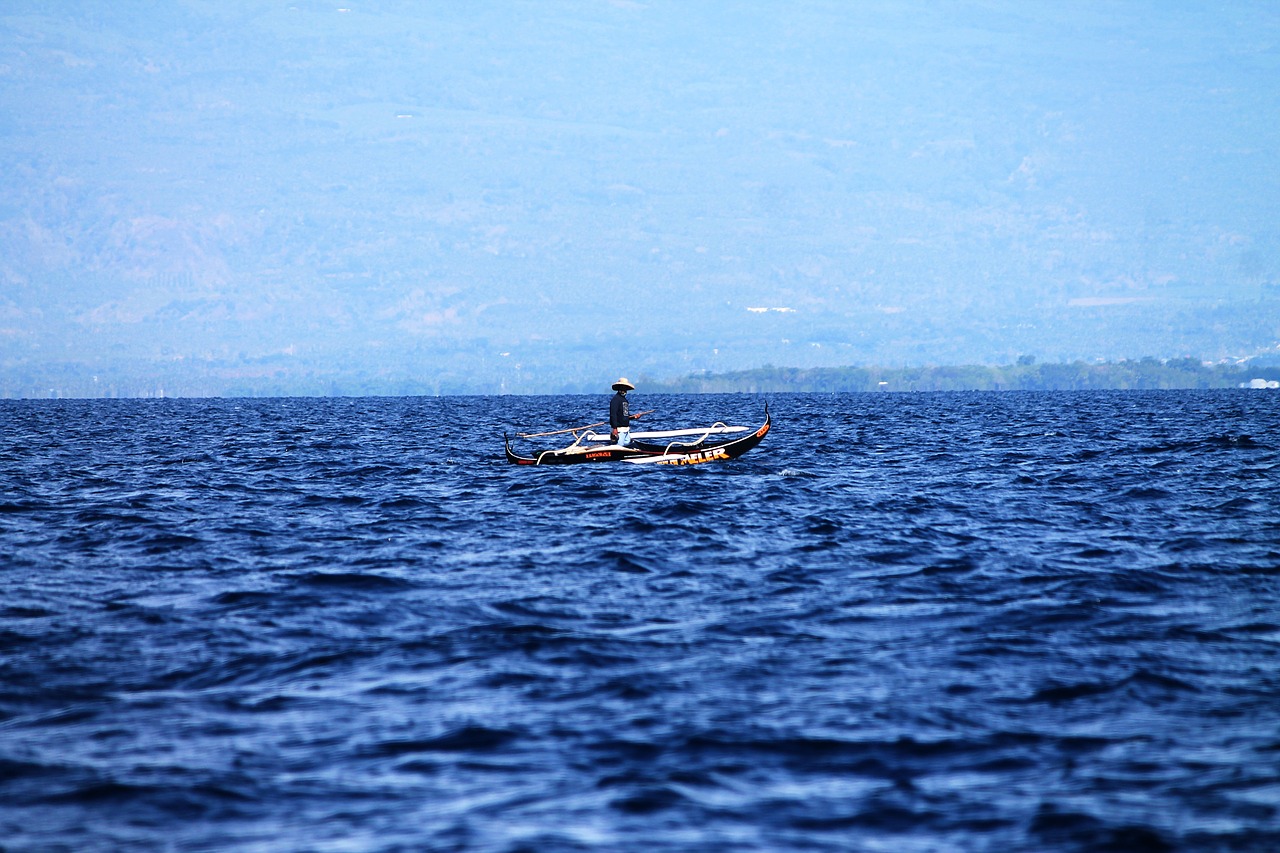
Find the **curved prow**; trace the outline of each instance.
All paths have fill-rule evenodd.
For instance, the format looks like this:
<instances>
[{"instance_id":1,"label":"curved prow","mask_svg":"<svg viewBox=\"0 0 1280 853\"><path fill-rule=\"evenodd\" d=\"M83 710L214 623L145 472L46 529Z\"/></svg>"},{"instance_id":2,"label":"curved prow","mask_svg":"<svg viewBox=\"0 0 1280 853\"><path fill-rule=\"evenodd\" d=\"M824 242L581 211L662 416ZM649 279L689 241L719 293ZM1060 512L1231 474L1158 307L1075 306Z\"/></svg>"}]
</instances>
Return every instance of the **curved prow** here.
<instances>
[{"instance_id":1,"label":"curved prow","mask_svg":"<svg viewBox=\"0 0 1280 853\"><path fill-rule=\"evenodd\" d=\"M753 433L745 437L721 446L721 450L730 458L735 458L745 453L758 445L771 429L772 425L770 412L766 401L765 410L765 418L763 424Z\"/></svg>"},{"instance_id":2,"label":"curved prow","mask_svg":"<svg viewBox=\"0 0 1280 853\"><path fill-rule=\"evenodd\" d=\"M508 462L515 464L533 464L534 460L519 456L512 448L509 435L504 430L504 442L505 454Z\"/></svg>"}]
</instances>

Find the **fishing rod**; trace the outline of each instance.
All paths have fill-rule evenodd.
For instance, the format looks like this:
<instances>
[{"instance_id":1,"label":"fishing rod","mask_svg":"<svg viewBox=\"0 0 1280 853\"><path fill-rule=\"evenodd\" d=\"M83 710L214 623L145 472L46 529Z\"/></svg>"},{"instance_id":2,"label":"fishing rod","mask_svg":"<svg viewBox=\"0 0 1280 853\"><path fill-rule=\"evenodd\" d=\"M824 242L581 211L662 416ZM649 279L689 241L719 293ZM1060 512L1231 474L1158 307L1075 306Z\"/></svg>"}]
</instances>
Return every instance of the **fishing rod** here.
<instances>
[{"instance_id":1,"label":"fishing rod","mask_svg":"<svg viewBox=\"0 0 1280 853\"><path fill-rule=\"evenodd\" d=\"M567 433L576 433L583 430L606 425L609 421L603 421L580 426L551 431L535 433L516 433L517 437L525 438L542 437L562 434ZM652 409L637 413L637 414L630 417L634 418L657 411Z\"/></svg>"}]
</instances>

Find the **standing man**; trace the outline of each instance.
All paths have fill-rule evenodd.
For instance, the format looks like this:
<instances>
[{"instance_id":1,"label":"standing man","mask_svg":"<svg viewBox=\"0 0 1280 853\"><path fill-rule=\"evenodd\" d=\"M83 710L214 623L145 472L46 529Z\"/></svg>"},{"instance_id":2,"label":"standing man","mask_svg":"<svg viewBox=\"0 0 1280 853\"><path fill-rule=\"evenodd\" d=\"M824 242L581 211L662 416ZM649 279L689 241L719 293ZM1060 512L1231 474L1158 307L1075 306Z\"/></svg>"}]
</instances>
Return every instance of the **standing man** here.
<instances>
[{"instance_id":1,"label":"standing man","mask_svg":"<svg viewBox=\"0 0 1280 853\"><path fill-rule=\"evenodd\" d=\"M610 401L610 417L611 435L617 445L626 446L630 443L630 421L641 418L641 414L631 415L626 397L627 392L636 388L625 378L621 378L611 386L617 392Z\"/></svg>"}]
</instances>

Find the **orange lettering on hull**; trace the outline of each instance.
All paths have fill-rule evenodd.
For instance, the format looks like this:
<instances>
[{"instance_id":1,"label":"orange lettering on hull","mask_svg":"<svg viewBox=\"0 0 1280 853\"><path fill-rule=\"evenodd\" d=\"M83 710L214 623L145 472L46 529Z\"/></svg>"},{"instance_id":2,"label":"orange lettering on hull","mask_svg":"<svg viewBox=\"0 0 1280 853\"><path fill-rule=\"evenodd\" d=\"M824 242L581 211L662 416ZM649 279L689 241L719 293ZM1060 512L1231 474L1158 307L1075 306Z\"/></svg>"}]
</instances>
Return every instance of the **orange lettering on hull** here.
<instances>
[{"instance_id":1,"label":"orange lettering on hull","mask_svg":"<svg viewBox=\"0 0 1280 853\"><path fill-rule=\"evenodd\" d=\"M659 460L657 464L676 465L680 465L699 464L705 462L730 458L728 454L721 448L716 448L682 456L669 460Z\"/></svg>"}]
</instances>

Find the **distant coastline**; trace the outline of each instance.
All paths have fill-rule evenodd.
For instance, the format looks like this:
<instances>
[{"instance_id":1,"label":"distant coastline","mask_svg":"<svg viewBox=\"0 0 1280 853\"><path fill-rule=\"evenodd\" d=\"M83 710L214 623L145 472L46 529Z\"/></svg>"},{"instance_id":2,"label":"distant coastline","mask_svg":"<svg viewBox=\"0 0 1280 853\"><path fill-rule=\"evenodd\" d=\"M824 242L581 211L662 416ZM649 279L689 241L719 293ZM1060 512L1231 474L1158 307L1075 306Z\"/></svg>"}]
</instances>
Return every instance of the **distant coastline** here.
<instances>
[{"instance_id":1,"label":"distant coastline","mask_svg":"<svg viewBox=\"0 0 1280 853\"><path fill-rule=\"evenodd\" d=\"M1244 387L1280 388L1280 366L1205 364L1193 358L1161 360L1153 358L1096 363L1082 362L1038 364L1026 358L1011 366L965 365L888 368L884 367L845 367L793 368L768 366L749 370L691 375L678 380L646 382L645 389L651 392L690 393L984 391L1220 389Z\"/></svg>"},{"instance_id":2,"label":"distant coastline","mask_svg":"<svg viewBox=\"0 0 1280 853\"><path fill-rule=\"evenodd\" d=\"M1272 361L1208 365L1193 358L1159 360L1151 357L1110 362L1037 363L1027 355L1010 365L948 365L901 367L856 366L803 368L767 366L737 371L696 373L673 379L640 375L637 383L642 393L702 394L711 393L1010 391L1210 389L1249 388L1280 389L1280 364ZM359 397L573 394L603 394L608 378L539 383L531 372L517 388L495 380L432 371L424 366L420 373L323 370L246 373L233 369L194 375L174 365L168 370L140 370L120 376L90 375L84 366L67 364L50 376L0 376L0 399Z\"/></svg>"}]
</instances>

